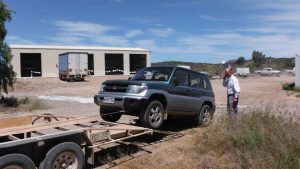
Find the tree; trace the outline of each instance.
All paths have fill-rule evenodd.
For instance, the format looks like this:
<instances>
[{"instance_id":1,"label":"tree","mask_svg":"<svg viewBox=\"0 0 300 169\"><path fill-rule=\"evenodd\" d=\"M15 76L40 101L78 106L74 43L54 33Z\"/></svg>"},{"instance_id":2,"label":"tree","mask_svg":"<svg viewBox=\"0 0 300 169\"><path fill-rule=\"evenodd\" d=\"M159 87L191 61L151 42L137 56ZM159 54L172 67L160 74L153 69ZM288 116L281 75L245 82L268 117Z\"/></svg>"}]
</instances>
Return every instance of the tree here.
<instances>
[{"instance_id":1,"label":"tree","mask_svg":"<svg viewBox=\"0 0 300 169\"><path fill-rule=\"evenodd\" d=\"M238 65L243 65L245 63L246 59L243 57L239 57L236 62Z\"/></svg>"},{"instance_id":2,"label":"tree","mask_svg":"<svg viewBox=\"0 0 300 169\"><path fill-rule=\"evenodd\" d=\"M11 19L12 11L8 9L6 4L1 0L0 1L0 97L2 97L2 91L4 91L7 95L8 93L8 87L9 87L13 88L13 84L15 81L15 72L13 71L13 67L11 64L12 56L11 51L8 45L4 40L7 32L6 30L5 23L11 21Z\"/></svg>"},{"instance_id":3,"label":"tree","mask_svg":"<svg viewBox=\"0 0 300 169\"><path fill-rule=\"evenodd\" d=\"M252 59L254 63L255 63L257 67L260 67L264 62L265 64L266 59L266 55L261 52L257 51L254 50L252 54Z\"/></svg>"}]
</instances>

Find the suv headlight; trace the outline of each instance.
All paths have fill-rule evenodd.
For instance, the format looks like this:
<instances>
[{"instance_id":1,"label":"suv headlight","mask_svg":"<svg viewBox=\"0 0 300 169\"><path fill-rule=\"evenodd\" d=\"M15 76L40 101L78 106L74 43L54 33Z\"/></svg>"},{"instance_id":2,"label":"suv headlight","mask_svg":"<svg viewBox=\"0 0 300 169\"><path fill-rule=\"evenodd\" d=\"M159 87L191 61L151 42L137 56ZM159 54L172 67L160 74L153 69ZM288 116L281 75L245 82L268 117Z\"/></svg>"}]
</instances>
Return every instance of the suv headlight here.
<instances>
[{"instance_id":1,"label":"suv headlight","mask_svg":"<svg viewBox=\"0 0 300 169\"><path fill-rule=\"evenodd\" d=\"M104 91L104 88L107 86L105 84L101 84L100 87L99 93Z\"/></svg>"},{"instance_id":2,"label":"suv headlight","mask_svg":"<svg viewBox=\"0 0 300 169\"><path fill-rule=\"evenodd\" d=\"M149 88L147 86L143 86L133 85L129 85L127 89L127 93L129 93L138 94L143 92L147 90Z\"/></svg>"}]
</instances>

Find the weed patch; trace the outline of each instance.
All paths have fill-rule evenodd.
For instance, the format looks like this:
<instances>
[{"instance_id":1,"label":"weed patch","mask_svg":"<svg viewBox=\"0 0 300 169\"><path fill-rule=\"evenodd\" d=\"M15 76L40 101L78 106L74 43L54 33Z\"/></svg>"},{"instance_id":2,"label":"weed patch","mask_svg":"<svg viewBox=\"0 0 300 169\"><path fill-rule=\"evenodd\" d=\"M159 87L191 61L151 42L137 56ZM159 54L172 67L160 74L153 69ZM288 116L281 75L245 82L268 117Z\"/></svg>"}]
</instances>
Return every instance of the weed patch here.
<instances>
[{"instance_id":1,"label":"weed patch","mask_svg":"<svg viewBox=\"0 0 300 169\"><path fill-rule=\"evenodd\" d=\"M282 89L285 90L291 91L300 92L300 88L296 87L295 88L295 83L286 83L282 84Z\"/></svg>"},{"instance_id":2,"label":"weed patch","mask_svg":"<svg viewBox=\"0 0 300 169\"><path fill-rule=\"evenodd\" d=\"M35 110L42 109L46 108L46 105L41 101L37 99L31 99L27 97L23 98L18 98L11 96L13 97L8 97L1 100L0 105L0 110L4 112L5 111L29 111L31 112Z\"/></svg>"}]
</instances>

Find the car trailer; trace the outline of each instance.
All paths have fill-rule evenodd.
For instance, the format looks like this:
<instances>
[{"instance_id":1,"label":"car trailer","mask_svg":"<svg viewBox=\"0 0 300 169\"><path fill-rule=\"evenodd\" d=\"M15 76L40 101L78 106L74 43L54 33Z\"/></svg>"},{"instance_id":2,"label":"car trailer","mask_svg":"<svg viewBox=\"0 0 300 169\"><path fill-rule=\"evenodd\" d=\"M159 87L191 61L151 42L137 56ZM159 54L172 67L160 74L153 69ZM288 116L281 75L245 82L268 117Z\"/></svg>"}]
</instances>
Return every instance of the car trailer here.
<instances>
[{"instance_id":1,"label":"car trailer","mask_svg":"<svg viewBox=\"0 0 300 169\"><path fill-rule=\"evenodd\" d=\"M94 165L96 152L101 151L104 145L147 134L153 134L153 130L146 128L116 123L106 122L99 120L99 116L85 117L73 117L55 116L49 114L45 115L25 115L0 118L0 168L3 169L14 168L33 169L37 167L41 169L57 169L66 168L83 169L86 163Z\"/></svg>"}]
</instances>

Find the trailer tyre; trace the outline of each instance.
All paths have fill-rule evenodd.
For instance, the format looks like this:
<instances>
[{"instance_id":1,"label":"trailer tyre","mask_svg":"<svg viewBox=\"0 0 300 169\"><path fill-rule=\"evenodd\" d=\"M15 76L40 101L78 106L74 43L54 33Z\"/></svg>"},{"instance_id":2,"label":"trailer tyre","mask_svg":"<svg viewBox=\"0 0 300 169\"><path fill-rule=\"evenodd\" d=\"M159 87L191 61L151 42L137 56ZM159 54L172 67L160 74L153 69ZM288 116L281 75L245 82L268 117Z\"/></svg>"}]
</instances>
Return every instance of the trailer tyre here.
<instances>
[{"instance_id":1,"label":"trailer tyre","mask_svg":"<svg viewBox=\"0 0 300 169\"><path fill-rule=\"evenodd\" d=\"M0 157L0 168L3 169L19 168L26 169L31 169L35 168L35 165L33 161L28 157L24 155L20 154L10 154Z\"/></svg>"},{"instance_id":2,"label":"trailer tyre","mask_svg":"<svg viewBox=\"0 0 300 169\"><path fill-rule=\"evenodd\" d=\"M40 165L40 169L47 169L66 168L79 169L83 169L85 164L85 159L84 154L81 148L76 144L72 142L66 142L57 145L50 150L48 152L44 160Z\"/></svg>"}]
</instances>

